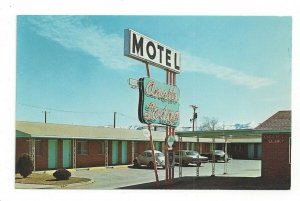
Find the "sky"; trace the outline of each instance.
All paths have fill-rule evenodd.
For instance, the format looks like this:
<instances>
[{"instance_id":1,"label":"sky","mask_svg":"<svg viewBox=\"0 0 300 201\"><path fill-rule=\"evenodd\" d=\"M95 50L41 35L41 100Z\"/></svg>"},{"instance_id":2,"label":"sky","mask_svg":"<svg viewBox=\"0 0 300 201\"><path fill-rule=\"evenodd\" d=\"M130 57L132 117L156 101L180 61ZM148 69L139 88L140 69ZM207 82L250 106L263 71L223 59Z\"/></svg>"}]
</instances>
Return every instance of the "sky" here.
<instances>
[{"instance_id":1,"label":"sky","mask_svg":"<svg viewBox=\"0 0 300 201\"><path fill-rule=\"evenodd\" d=\"M16 93L16 121L25 121L44 122L44 116L43 111L47 111L47 123L56 123L99 126L113 125L113 113L117 111L116 120L116 127L126 127L134 125L140 125L138 118L138 89L132 89L128 84L128 78L138 79L146 76L145 63L124 56L124 29L130 28L180 52L181 52L181 71L177 76L177 85L180 90L180 126L191 126L192 110L191 105L199 106L197 125L203 123L204 117L214 118L218 119L220 124L231 125L238 123L250 123L256 125L262 122L278 111L283 110L291 110L291 85L292 17L274 17L202 16L106 16L102 15L94 16L58 16L18 15L17 20L17 28ZM166 71L151 65L150 70L152 78L165 83Z\"/></svg>"}]
</instances>

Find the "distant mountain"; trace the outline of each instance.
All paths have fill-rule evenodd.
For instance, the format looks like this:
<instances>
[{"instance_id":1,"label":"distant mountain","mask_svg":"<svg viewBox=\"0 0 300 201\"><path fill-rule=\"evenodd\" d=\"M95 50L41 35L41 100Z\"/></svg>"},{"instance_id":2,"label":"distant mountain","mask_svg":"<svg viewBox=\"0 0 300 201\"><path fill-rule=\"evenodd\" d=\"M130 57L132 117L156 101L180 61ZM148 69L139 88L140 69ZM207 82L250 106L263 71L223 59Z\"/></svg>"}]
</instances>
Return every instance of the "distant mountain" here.
<instances>
[{"instance_id":1,"label":"distant mountain","mask_svg":"<svg viewBox=\"0 0 300 201\"><path fill-rule=\"evenodd\" d=\"M226 130L230 130L245 129L253 129L258 126L258 123L252 122L248 122L250 123L236 123L232 125L229 125L225 127Z\"/></svg>"}]
</instances>

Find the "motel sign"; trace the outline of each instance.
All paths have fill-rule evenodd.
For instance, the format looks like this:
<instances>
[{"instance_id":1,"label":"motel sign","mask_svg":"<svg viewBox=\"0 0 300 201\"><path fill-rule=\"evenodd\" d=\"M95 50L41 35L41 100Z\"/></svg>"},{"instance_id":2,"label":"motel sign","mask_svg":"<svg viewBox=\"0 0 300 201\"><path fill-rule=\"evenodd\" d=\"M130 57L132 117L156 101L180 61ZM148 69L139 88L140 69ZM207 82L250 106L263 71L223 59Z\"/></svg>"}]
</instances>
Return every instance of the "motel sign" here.
<instances>
[{"instance_id":1,"label":"motel sign","mask_svg":"<svg viewBox=\"0 0 300 201\"><path fill-rule=\"evenodd\" d=\"M144 62L146 62L163 69L171 71L176 73L180 73L181 63L181 54L177 51L151 39L137 32L130 29L125 29L124 34L125 34L124 41L124 55L138 60Z\"/></svg>"}]
</instances>

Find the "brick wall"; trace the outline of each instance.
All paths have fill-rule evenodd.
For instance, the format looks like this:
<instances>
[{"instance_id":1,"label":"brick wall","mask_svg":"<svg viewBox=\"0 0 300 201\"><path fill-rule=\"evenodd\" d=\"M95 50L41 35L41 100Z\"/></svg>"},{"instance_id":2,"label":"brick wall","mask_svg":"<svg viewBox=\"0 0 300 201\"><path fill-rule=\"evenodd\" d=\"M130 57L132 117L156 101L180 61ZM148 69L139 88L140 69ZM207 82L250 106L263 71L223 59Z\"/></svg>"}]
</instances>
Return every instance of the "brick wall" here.
<instances>
[{"instance_id":1,"label":"brick wall","mask_svg":"<svg viewBox=\"0 0 300 201\"><path fill-rule=\"evenodd\" d=\"M34 169L39 170L44 170L48 169L48 140L46 139L37 139L35 140L40 140L40 155L36 154L35 159L36 168Z\"/></svg>"},{"instance_id":2,"label":"brick wall","mask_svg":"<svg viewBox=\"0 0 300 201\"><path fill-rule=\"evenodd\" d=\"M105 154L100 154L98 153L99 147L99 141L92 140L88 140L88 154L77 154L76 163L76 167L80 168L81 167L87 167L104 166L105 164ZM111 163L111 142L109 142L109 163Z\"/></svg>"},{"instance_id":3,"label":"brick wall","mask_svg":"<svg viewBox=\"0 0 300 201\"><path fill-rule=\"evenodd\" d=\"M132 141L128 141L127 144L127 164L132 164L133 159L132 156Z\"/></svg>"},{"instance_id":4,"label":"brick wall","mask_svg":"<svg viewBox=\"0 0 300 201\"><path fill-rule=\"evenodd\" d=\"M17 160L23 153L27 153L28 155L29 151L29 138L16 138L16 162Z\"/></svg>"},{"instance_id":5,"label":"brick wall","mask_svg":"<svg viewBox=\"0 0 300 201\"><path fill-rule=\"evenodd\" d=\"M289 160L289 142L290 134L263 134L262 137L262 177L264 180L266 182L282 184L289 184L291 175L291 166Z\"/></svg>"},{"instance_id":6,"label":"brick wall","mask_svg":"<svg viewBox=\"0 0 300 201\"><path fill-rule=\"evenodd\" d=\"M40 141L40 154L36 154L35 157L35 170L44 170L48 168L48 143L46 139L36 139L36 141ZM18 159L18 157L24 153L30 154L29 153L29 149L32 149L30 148L29 147L29 138L17 138L16 141L16 162Z\"/></svg>"}]
</instances>

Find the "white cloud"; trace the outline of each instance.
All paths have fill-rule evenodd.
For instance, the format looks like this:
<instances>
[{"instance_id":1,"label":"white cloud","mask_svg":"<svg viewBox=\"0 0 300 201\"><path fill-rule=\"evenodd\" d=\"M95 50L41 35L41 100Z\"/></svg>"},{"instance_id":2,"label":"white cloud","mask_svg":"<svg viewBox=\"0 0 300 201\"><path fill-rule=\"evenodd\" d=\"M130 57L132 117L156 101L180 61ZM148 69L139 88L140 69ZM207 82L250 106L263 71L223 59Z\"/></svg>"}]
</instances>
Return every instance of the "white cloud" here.
<instances>
[{"instance_id":1,"label":"white cloud","mask_svg":"<svg viewBox=\"0 0 300 201\"><path fill-rule=\"evenodd\" d=\"M229 81L234 84L238 85L242 85L252 89L259 88L261 87L270 85L274 83L274 81L268 78L261 77L250 75L247 74L225 66L215 64L206 60L201 58L202 57L195 56L188 53L184 52L182 57L182 65L184 69L184 71L189 72L194 72L203 73L215 76L223 80Z\"/></svg>"},{"instance_id":2,"label":"white cloud","mask_svg":"<svg viewBox=\"0 0 300 201\"><path fill-rule=\"evenodd\" d=\"M67 48L79 50L98 59L106 67L114 69L131 69L131 67L138 64L136 61L123 56L123 39L117 35L105 33L103 29L94 25L88 24L84 24L81 19L73 16L57 16L53 17L49 16L43 16L43 18L39 17L32 17L28 19L33 26L33 30L40 35L54 41ZM207 61L197 56L192 55L186 52L182 52L182 62L183 70L187 72L205 73L230 82L237 85L241 85L250 88L257 88L269 85L273 83L273 80L262 77L252 76L225 66L215 64Z\"/></svg>"},{"instance_id":3,"label":"white cloud","mask_svg":"<svg viewBox=\"0 0 300 201\"><path fill-rule=\"evenodd\" d=\"M138 64L133 60L129 59L123 56L123 39L116 35L112 34L107 34L103 31L101 27L98 27L90 25L86 25L82 23L75 17L52 17L44 17L43 18L37 17L30 18L30 22L34 27L35 32L40 35L54 41L67 48L79 50L98 59L102 63L107 67L114 69L128 69L132 66Z\"/></svg>"}]
</instances>

